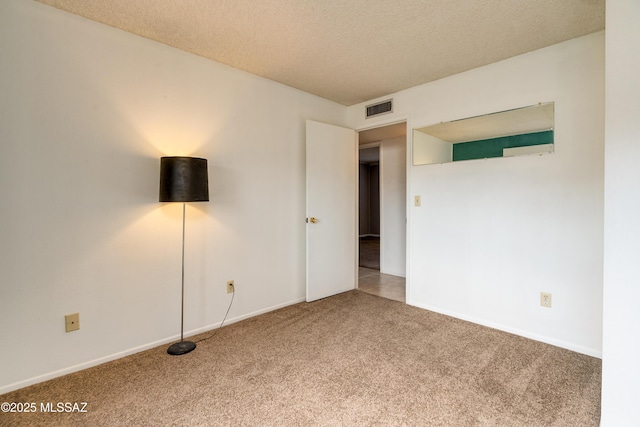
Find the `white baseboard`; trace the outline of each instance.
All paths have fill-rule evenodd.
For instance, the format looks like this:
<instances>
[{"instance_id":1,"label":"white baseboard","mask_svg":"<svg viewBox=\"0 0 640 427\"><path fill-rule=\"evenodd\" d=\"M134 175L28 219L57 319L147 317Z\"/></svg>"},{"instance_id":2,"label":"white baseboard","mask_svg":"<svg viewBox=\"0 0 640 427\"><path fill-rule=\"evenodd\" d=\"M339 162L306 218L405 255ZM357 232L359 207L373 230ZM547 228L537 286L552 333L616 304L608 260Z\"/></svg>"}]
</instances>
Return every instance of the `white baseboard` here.
<instances>
[{"instance_id":1,"label":"white baseboard","mask_svg":"<svg viewBox=\"0 0 640 427\"><path fill-rule=\"evenodd\" d=\"M283 308L292 305L305 301L305 297L297 299L281 304L280 304L263 309L225 320L225 325L232 324L245 319L253 317ZM186 336L191 336L199 334L210 331L219 327L221 322L219 322L214 324L206 326L189 331L184 334ZM167 342L177 339L175 337Z\"/></svg>"},{"instance_id":2,"label":"white baseboard","mask_svg":"<svg viewBox=\"0 0 640 427\"><path fill-rule=\"evenodd\" d=\"M391 275L403 278L407 279L406 278L406 274L403 272L388 270L384 270L383 272L382 268L380 271L382 274Z\"/></svg>"},{"instance_id":3,"label":"white baseboard","mask_svg":"<svg viewBox=\"0 0 640 427\"><path fill-rule=\"evenodd\" d=\"M140 352L173 342L179 339L180 335L179 334L169 337L109 355L41 375L0 387L0 395L55 378L96 366ZM291 301L273 306L229 319L225 320L225 325L227 325L252 317L305 301L305 298L300 298ZM192 336L218 328L222 322L218 322L207 326L184 332L185 337Z\"/></svg>"},{"instance_id":4,"label":"white baseboard","mask_svg":"<svg viewBox=\"0 0 640 427\"><path fill-rule=\"evenodd\" d=\"M417 303L407 300L407 304L420 308L477 324L510 333L544 343L594 357L602 359L602 351L595 349L577 345L573 343L560 340L503 325L470 316L462 315L458 313L445 310L439 308Z\"/></svg>"}]
</instances>

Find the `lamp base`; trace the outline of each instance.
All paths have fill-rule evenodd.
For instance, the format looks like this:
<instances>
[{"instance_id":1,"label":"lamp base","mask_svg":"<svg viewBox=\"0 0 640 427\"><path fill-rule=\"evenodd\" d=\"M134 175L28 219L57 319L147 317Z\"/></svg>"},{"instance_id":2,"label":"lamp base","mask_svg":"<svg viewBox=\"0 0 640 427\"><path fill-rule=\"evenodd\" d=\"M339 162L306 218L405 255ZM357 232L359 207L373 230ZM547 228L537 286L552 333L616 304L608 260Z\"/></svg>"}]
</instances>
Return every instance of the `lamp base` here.
<instances>
[{"instance_id":1,"label":"lamp base","mask_svg":"<svg viewBox=\"0 0 640 427\"><path fill-rule=\"evenodd\" d=\"M196 343L189 341L181 341L171 345L166 352L171 355L180 355L188 353L192 351L196 348Z\"/></svg>"}]
</instances>

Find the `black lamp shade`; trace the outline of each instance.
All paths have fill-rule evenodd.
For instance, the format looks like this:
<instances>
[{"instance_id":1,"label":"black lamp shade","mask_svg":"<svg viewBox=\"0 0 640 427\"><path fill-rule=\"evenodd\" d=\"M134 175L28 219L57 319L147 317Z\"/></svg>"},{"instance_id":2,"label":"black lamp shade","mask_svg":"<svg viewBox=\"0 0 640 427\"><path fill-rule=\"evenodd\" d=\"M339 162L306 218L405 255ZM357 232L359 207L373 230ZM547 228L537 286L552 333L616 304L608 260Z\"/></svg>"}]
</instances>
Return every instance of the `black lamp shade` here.
<instances>
[{"instance_id":1,"label":"black lamp shade","mask_svg":"<svg viewBox=\"0 0 640 427\"><path fill-rule=\"evenodd\" d=\"M161 157L159 202L190 202L209 201L208 183L207 160L202 158L188 157Z\"/></svg>"}]
</instances>

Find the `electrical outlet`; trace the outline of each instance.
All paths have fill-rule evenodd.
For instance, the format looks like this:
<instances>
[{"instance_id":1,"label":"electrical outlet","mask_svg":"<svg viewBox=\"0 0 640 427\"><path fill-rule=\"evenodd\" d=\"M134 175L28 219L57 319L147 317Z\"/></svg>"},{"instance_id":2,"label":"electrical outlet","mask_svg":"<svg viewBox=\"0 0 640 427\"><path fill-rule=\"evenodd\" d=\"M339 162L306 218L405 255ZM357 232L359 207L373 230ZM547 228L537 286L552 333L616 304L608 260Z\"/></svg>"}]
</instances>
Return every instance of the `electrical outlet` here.
<instances>
[{"instance_id":1,"label":"electrical outlet","mask_svg":"<svg viewBox=\"0 0 640 427\"><path fill-rule=\"evenodd\" d=\"M227 293L234 293L234 280L230 280L228 281L227 282Z\"/></svg>"},{"instance_id":2,"label":"electrical outlet","mask_svg":"<svg viewBox=\"0 0 640 427\"><path fill-rule=\"evenodd\" d=\"M552 306L552 297L551 293L545 292L541 292L540 295L540 305L544 307L551 308Z\"/></svg>"},{"instance_id":3,"label":"electrical outlet","mask_svg":"<svg viewBox=\"0 0 640 427\"><path fill-rule=\"evenodd\" d=\"M65 315L65 324L66 332L71 332L77 330L79 330L80 326L79 321L79 313L75 313L73 314Z\"/></svg>"}]
</instances>

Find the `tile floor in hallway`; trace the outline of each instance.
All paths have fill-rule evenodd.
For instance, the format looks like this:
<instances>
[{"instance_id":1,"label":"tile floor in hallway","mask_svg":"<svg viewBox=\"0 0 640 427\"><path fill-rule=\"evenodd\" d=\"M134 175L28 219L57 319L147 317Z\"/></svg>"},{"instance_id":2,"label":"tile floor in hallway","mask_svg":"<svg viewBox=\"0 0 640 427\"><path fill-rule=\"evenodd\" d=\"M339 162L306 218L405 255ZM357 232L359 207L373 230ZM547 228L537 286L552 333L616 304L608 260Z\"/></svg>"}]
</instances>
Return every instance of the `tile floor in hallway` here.
<instances>
[{"instance_id":1,"label":"tile floor in hallway","mask_svg":"<svg viewBox=\"0 0 640 427\"><path fill-rule=\"evenodd\" d=\"M371 294L398 301L405 302L406 297L405 286L405 278L381 273L380 271L367 268L359 267L358 278L358 289Z\"/></svg>"}]
</instances>

